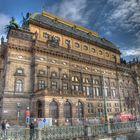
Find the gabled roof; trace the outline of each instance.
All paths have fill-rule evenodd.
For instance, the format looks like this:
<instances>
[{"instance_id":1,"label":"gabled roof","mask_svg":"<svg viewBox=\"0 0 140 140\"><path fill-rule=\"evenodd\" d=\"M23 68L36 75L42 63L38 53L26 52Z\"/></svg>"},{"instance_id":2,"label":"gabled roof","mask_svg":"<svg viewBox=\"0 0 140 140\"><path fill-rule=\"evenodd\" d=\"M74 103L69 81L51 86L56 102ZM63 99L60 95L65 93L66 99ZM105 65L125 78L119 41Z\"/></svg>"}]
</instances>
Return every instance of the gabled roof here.
<instances>
[{"instance_id":1,"label":"gabled roof","mask_svg":"<svg viewBox=\"0 0 140 140\"><path fill-rule=\"evenodd\" d=\"M47 12L42 12L44 13L35 13L30 16L29 22L34 22L40 24L42 24L44 27L46 24L46 27L50 26L50 27L61 30L62 32L62 30L68 33L84 38L91 42L96 43L103 47L103 48L109 50L107 49L116 50L114 51L120 54L120 52L118 48L111 42L104 38L100 38L97 33L80 26L77 25L73 23L63 19L55 16L51 14L45 13Z\"/></svg>"}]
</instances>

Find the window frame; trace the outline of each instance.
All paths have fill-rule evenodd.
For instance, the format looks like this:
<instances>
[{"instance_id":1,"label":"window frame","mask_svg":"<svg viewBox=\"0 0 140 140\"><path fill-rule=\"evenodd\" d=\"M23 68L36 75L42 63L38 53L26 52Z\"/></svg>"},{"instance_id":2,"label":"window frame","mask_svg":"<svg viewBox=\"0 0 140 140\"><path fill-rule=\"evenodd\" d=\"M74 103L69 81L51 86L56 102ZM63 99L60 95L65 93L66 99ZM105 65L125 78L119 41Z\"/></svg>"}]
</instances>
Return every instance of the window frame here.
<instances>
[{"instance_id":1,"label":"window frame","mask_svg":"<svg viewBox=\"0 0 140 140\"><path fill-rule=\"evenodd\" d=\"M46 83L46 81L41 79L39 79L38 82L38 88L39 90L44 89L45 89Z\"/></svg>"},{"instance_id":2,"label":"window frame","mask_svg":"<svg viewBox=\"0 0 140 140\"><path fill-rule=\"evenodd\" d=\"M23 91L24 84L23 79L16 79L15 82L15 92L17 92L22 93ZM19 82L20 81L20 83L16 83Z\"/></svg>"}]
</instances>

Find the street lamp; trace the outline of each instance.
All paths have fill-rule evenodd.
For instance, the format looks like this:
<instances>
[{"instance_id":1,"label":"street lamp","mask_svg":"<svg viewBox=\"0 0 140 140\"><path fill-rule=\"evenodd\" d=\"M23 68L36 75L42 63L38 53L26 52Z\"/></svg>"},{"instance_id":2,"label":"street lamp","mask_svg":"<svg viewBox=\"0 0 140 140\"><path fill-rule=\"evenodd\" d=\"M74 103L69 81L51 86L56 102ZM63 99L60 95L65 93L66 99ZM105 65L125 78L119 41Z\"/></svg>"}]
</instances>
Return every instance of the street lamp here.
<instances>
[{"instance_id":1,"label":"street lamp","mask_svg":"<svg viewBox=\"0 0 140 140\"><path fill-rule=\"evenodd\" d=\"M19 102L16 104L17 108L17 124L19 125L20 113L21 104Z\"/></svg>"},{"instance_id":2,"label":"street lamp","mask_svg":"<svg viewBox=\"0 0 140 140\"><path fill-rule=\"evenodd\" d=\"M103 89L102 93L103 91L104 103L104 111L105 123L109 122L108 121L107 116L106 103L106 99L105 88L104 84L105 86L104 80L104 76L102 76L103 84Z\"/></svg>"}]
</instances>

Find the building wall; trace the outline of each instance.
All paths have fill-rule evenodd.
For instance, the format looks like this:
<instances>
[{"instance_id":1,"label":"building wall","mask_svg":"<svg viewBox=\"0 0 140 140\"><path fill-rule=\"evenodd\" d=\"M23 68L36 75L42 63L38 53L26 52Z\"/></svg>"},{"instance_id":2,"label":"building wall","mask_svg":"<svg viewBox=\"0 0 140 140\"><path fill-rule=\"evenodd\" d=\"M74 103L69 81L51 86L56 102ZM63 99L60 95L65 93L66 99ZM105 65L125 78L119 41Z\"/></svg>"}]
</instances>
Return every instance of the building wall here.
<instances>
[{"instance_id":1,"label":"building wall","mask_svg":"<svg viewBox=\"0 0 140 140\"><path fill-rule=\"evenodd\" d=\"M38 32L38 40L45 42L47 41L47 38L43 36L44 33L48 33L47 34L52 36L52 35L60 38L60 46L67 48L67 46L65 42L66 40L70 40L70 43L71 49L75 50L79 52L85 53L86 54L95 56L101 58L111 61L113 61L114 63L115 59L114 61L114 56L116 57L117 61L117 63L120 63L120 55L116 54L112 52L101 48L97 46L93 45L90 44L73 38L74 37L69 37L56 32L52 31L30 24L30 31L34 33ZM77 43L81 46L77 47L75 46L75 43ZM85 44L88 47L87 51L84 47Z\"/></svg>"},{"instance_id":2,"label":"building wall","mask_svg":"<svg viewBox=\"0 0 140 140\"><path fill-rule=\"evenodd\" d=\"M126 100L126 97L132 97L132 99L136 99L136 90L135 84L129 72L131 72L129 68L128 71L123 72L122 70L107 67L100 65L87 63L79 60L75 60L70 58L57 55L43 51L43 47L48 47L46 43L42 43L42 45L38 45L41 40L30 40L23 38L28 33L16 30L16 36L10 35L8 38L8 45L6 45L7 48L3 62L5 62L4 69L2 73L4 80L3 84L5 89L1 91L1 106L2 104L1 113L2 119L10 119L12 114L12 120L18 121L17 111L21 111L20 119L22 120L21 123L23 123L25 118L24 113L29 105L30 107L31 115L38 118L37 107L37 102L41 101L42 105L43 117L50 117L49 112L49 105L53 99L58 103L59 109L59 121L64 122L64 104L67 99L72 105L72 117L77 119L77 105L78 101L82 102L84 106L84 117L86 118L90 117L94 118L104 114L104 97L106 87L109 91L108 95L112 95L106 97L106 109L108 118L111 118L115 113L120 112L126 112L137 113L137 102L133 103L132 100ZM94 86L95 87L100 88L100 96L94 93L93 97L89 97L88 92L85 92L83 87L88 87L90 86L92 90ZM15 92L15 80L22 80L23 84L23 92ZM94 104L93 105L94 112L90 113L88 112L88 103ZM41 80L45 81L45 86L41 89L39 89L39 81ZM53 81L57 82L57 89L52 89L51 82ZM68 90L63 90L63 82L68 83ZM79 86L78 91L77 89L73 90L71 85ZM32 49L32 48L42 47L42 51ZM21 74L17 73L17 69L23 70ZM53 77L52 74L54 71L57 75ZM73 80L74 75L78 80ZM62 77L67 74L66 78ZM18 103L20 103L20 107L18 107ZM136 108L135 112L132 108ZM112 91L115 90L115 93ZM22 32L22 36L20 35ZM116 63L113 64L116 65Z\"/></svg>"}]
</instances>

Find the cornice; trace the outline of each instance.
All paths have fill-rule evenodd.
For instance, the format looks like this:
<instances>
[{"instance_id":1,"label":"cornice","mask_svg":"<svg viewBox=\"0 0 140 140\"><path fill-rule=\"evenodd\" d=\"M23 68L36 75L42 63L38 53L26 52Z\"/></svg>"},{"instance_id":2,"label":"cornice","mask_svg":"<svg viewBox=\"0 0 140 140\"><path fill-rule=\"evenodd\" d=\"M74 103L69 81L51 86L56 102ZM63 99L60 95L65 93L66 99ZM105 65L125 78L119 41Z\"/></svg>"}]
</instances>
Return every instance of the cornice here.
<instances>
[{"instance_id":1,"label":"cornice","mask_svg":"<svg viewBox=\"0 0 140 140\"><path fill-rule=\"evenodd\" d=\"M111 69L120 71L131 72L131 69L129 68L124 65L118 64L117 63L106 60L89 55L78 52L73 50L69 50L63 47L53 47L46 44L42 45L44 46L39 46L39 44L33 47L19 46L11 44L8 44L9 48L12 48L23 51L27 51L31 53L32 52L39 53L37 52L45 53L55 56L62 57L64 58L73 60L85 63L92 65L96 65L97 66Z\"/></svg>"}]
</instances>

